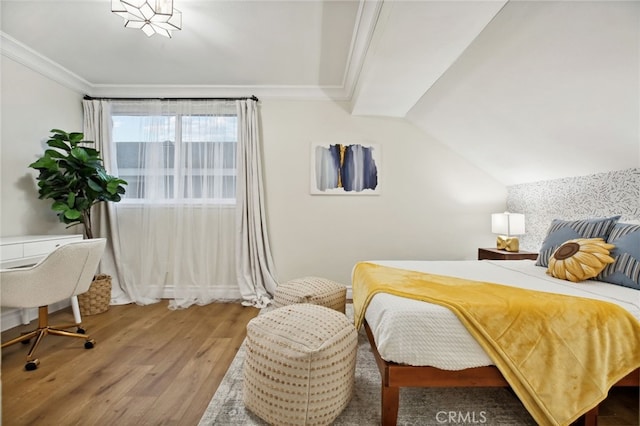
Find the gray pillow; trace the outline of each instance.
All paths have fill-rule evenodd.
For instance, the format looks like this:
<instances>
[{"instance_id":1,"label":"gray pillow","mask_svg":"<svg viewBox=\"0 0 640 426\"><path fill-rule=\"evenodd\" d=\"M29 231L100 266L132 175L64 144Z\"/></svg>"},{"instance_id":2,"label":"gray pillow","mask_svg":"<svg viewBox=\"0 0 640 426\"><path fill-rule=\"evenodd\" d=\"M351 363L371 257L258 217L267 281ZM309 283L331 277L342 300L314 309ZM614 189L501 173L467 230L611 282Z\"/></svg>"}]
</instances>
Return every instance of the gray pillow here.
<instances>
[{"instance_id":1,"label":"gray pillow","mask_svg":"<svg viewBox=\"0 0 640 426\"><path fill-rule=\"evenodd\" d=\"M578 220L566 220L554 219L548 229L546 237L541 246L537 260L535 265L548 267L549 259L555 250L565 242L572 239L581 238L602 238L606 241L611 231L621 216L617 215L609 218L601 218Z\"/></svg>"},{"instance_id":2,"label":"gray pillow","mask_svg":"<svg viewBox=\"0 0 640 426\"><path fill-rule=\"evenodd\" d=\"M608 238L607 242L616 246L610 254L615 260L615 262L606 266L598 276L597 280L640 290L640 225L624 223L617 223L613 228Z\"/></svg>"}]
</instances>

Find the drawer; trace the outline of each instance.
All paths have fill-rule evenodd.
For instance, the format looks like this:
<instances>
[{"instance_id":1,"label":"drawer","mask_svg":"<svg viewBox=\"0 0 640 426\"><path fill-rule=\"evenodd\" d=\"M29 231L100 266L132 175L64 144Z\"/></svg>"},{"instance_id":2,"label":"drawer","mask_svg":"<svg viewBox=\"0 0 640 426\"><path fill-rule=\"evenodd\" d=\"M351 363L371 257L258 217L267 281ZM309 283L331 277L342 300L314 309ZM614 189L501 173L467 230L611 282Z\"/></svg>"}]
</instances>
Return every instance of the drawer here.
<instances>
[{"instance_id":1,"label":"drawer","mask_svg":"<svg viewBox=\"0 0 640 426\"><path fill-rule=\"evenodd\" d=\"M23 243L17 244L9 244L0 246L0 260L4 262L5 261L14 259L18 259L23 257Z\"/></svg>"}]
</instances>

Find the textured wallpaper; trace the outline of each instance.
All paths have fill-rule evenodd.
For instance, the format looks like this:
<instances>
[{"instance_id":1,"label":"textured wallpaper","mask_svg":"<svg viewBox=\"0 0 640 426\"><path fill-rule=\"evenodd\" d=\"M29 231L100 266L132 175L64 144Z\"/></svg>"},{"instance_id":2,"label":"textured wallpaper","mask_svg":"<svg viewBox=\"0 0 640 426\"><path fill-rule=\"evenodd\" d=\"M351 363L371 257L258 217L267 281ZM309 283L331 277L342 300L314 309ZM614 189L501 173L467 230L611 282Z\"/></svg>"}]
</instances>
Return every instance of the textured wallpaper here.
<instances>
[{"instance_id":1,"label":"textured wallpaper","mask_svg":"<svg viewBox=\"0 0 640 426\"><path fill-rule=\"evenodd\" d=\"M640 221L640 167L619 171L515 185L508 187L507 206L509 212L525 214L526 235L520 236L520 249L528 251L538 251L545 236L552 219L579 219L622 215L621 221Z\"/></svg>"}]
</instances>

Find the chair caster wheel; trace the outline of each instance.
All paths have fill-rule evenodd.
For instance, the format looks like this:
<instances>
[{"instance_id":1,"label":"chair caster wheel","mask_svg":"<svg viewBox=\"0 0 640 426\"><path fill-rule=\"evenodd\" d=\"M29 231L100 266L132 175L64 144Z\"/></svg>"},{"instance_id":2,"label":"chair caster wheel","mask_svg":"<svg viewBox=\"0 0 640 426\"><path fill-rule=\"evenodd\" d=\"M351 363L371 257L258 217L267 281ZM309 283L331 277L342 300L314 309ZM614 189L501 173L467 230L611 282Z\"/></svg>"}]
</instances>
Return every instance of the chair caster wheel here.
<instances>
[{"instance_id":1,"label":"chair caster wheel","mask_svg":"<svg viewBox=\"0 0 640 426\"><path fill-rule=\"evenodd\" d=\"M86 330L84 328L78 327L76 331L77 333L81 334L85 334L86 332Z\"/></svg>"},{"instance_id":2,"label":"chair caster wheel","mask_svg":"<svg viewBox=\"0 0 640 426\"><path fill-rule=\"evenodd\" d=\"M36 360L28 361L25 365L25 370L30 371L36 370L39 364L39 360L38 359L34 359Z\"/></svg>"},{"instance_id":3,"label":"chair caster wheel","mask_svg":"<svg viewBox=\"0 0 640 426\"><path fill-rule=\"evenodd\" d=\"M90 339L92 340L87 340L84 345L85 349L89 349L93 348L96 342L94 341L96 340Z\"/></svg>"}]
</instances>

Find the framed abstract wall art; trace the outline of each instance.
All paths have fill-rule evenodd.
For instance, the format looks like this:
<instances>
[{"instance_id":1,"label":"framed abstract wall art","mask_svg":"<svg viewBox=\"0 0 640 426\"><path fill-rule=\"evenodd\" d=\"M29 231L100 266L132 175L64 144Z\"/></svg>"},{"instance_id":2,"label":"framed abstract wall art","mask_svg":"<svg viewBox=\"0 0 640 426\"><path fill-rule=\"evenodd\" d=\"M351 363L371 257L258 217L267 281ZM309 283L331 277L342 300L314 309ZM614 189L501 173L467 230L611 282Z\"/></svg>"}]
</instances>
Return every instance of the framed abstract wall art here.
<instances>
[{"instance_id":1,"label":"framed abstract wall art","mask_svg":"<svg viewBox=\"0 0 640 426\"><path fill-rule=\"evenodd\" d=\"M330 144L313 143L311 149L311 165L310 188L311 194L330 195L378 195L380 191L380 181L381 159L380 146L373 144Z\"/></svg>"}]
</instances>

